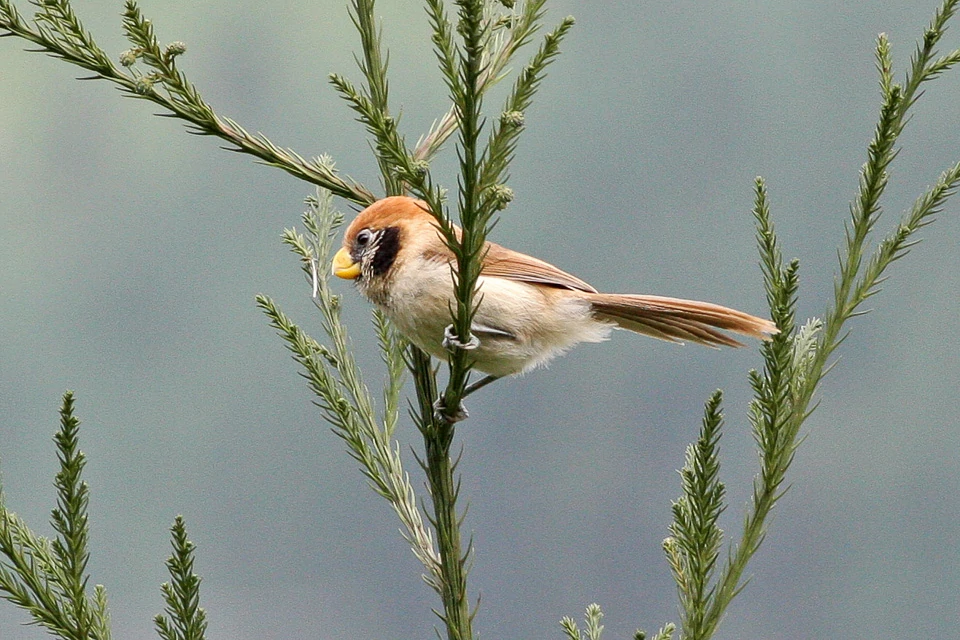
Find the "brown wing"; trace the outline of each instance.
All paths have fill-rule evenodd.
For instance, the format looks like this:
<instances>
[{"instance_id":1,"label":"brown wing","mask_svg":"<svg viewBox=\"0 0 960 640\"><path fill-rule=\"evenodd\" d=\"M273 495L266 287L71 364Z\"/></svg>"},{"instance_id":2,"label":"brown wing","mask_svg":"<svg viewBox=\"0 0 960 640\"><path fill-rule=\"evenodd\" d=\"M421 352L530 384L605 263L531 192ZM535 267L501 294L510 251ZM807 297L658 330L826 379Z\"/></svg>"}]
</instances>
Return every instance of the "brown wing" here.
<instances>
[{"instance_id":1,"label":"brown wing","mask_svg":"<svg viewBox=\"0 0 960 640\"><path fill-rule=\"evenodd\" d=\"M540 284L556 287L592 293L597 293L597 290L587 283L574 276L563 271L549 263L506 248L488 241L488 251L484 260L482 275Z\"/></svg>"}]
</instances>

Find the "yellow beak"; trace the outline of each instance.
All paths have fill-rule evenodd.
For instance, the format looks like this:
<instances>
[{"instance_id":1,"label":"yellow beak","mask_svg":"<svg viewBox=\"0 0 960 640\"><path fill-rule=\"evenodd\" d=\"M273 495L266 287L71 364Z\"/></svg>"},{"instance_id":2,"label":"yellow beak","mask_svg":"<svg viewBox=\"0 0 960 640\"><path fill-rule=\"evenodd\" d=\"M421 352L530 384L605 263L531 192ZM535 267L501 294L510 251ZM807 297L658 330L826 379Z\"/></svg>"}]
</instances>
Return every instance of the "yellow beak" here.
<instances>
[{"instance_id":1,"label":"yellow beak","mask_svg":"<svg viewBox=\"0 0 960 640\"><path fill-rule=\"evenodd\" d=\"M360 276L361 270L359 263L354 263L349 253L345 248L341 248L335 255L333 261L333 274L340 278L353 280Z\"/></svg>"}]
</instances>

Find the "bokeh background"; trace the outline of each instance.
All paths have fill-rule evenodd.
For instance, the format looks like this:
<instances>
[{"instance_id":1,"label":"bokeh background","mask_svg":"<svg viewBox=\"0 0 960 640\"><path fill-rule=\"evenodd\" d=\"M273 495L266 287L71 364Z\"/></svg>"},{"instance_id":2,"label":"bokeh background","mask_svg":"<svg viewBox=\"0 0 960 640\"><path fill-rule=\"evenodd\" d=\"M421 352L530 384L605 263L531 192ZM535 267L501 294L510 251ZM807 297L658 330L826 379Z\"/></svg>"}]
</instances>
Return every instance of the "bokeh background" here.
<instances>
[{"instance_id":1,"label":"bokeh background","mask_svg":"<svg viewBox=\"0 0 960 640\"><path fill-rule=\"evenodd\" d=\"M320 332L297 262L278 241L282 228L296 224L311 186L218 148L217 140L185 135L180 122L151 116L156 108L121 96L105 82L76 82L83 71L0 40L0 465L8 505L42 531L52 505L56 411L64 389L76 390L91 491L93 578L109 588L115 638L150 639L169 547L167 527L182 512L197 550L212 638L432 638L436 604L387 504L372 496L341 443L322 422L293 363L252 300L267 292L309 330ZM706 299L759 313L765 308L750 216L753 177L766 176L785 253L802 261L801 317L821 315L831 295L836 252L879 106L873 50L877 33L888 32L901 73L936 1L594 2L552 1L547 23L573 13L578 21L531 110L510 183L517 195L496 231L496 240L554 262L606 290ZM595 601L605 607L608 638L677 619L675 592L661 550L686 444L696 436L703 402L717 386L727 391L722 475L731 497L723 528L737 534L757 461L744 415L749 394L745 373L760 362L755 348L736 351L673 346L618 332L607 344L583 346L546 370L496 385L469 401L472 418L459 429L467 529L476 547L470 594L483 599L475 628L486 638L559 638L558 620ZM960 311L960 201L952 201L917 249L894 268L870 315L857 321L822 392L767 539L750 568L751 583L729 612L718 638L956 637L960 619L960 364L956 324ZM143 1L161 39L189 44L181 64L219 112L305 155L331 153L343 171L376 187L375 166L362 128L325 81L332 70L360 79L352 57L358 44L342 1ZM905 134L886 200L885 230L960 152L960 75L953 73L929 85ZM391 58L392 103L411 142L448 106L430 50L427 20L418 2L379 2ZM121 53L120 2L77 0L76 8L107 51ZM357 350L374 385L381 376L366 304L341 283ZM20 611L0 605L0 638L14 640L46 637ZM453 186L453 149L435 167L439 180ZM398 433L405 449L419 447L418 434L407 420ZM956 20L944 47L960 47ZM497 115L502 88L486 105Z\"/></svg>"}]
</instances>

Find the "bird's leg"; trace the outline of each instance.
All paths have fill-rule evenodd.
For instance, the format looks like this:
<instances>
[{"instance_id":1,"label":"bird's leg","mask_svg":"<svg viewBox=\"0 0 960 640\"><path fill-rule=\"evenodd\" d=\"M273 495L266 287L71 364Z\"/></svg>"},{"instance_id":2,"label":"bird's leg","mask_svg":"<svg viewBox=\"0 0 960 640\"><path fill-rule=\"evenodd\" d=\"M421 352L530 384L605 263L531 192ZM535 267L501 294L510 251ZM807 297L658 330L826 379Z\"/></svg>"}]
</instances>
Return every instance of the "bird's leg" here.
<instances>
[{"instance_id":1,"label":"bird's leg","mask_svg":"<svg viewBox=\"0 0 960 640\"><path fill-rule=\"evenodd\" d=\"M466 388L463 395L464 398L484 387L500 379L500 376L488 375L468 386Z\"/></svg>"}]
</instances>

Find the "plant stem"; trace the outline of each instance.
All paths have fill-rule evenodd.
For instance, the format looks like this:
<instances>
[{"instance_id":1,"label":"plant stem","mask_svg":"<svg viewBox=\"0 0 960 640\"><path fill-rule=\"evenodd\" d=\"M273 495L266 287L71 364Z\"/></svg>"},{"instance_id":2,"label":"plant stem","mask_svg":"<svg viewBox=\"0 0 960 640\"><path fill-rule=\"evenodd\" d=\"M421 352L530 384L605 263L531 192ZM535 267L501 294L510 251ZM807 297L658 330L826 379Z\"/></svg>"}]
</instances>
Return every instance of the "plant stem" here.
<instances>
[{"instance_id":1,"label":"plant stem","mask_svg":"<svg viewBox=\"0 0 960 640\"><path fill-rule=\"evenodd\" d=\"M455 432L455 425L434 416L434 407L438 394L435 372L431 363L430 356L412 346L408 353L409 368L413 371L418 403L416 419L424 439L426 457L421 463L427 477L434 508L432 523L437 533L437 543L441 559L441 596L445 612L441 616L446 625L449 640L472 640L472 615L469 610L466 586L466 563L470 551L463 552L460 534L461 519L458 514L456 502L459 495L459 482L454 476L456 464L450 459L450 450Z\"/></svg>"},{"instance_id":2,"label":"plant stem","mask_svg":"<svg viewBox=\"0 0 960 640\"><path fill-rule=\"evenodd\" d=\"M455 333L461 343L466 344L472 339L471 326L475 310L474 302L486 235L487 218L482 210L479 184L480 158L476 150L482 126L481 115L482 98L479 85L484 44L486 36L483 20L483 3L477 0L459 0L458 4L463 45L462 61L460 70L462 94L457 104L460 126L460 217L462 232L460 242L451 247L457 259L455 290L457 305L453 316ZM450 374L443 401L445 416L450 417L459 411L471 367L466 349L457 348L450 352Z\"/></svg>"},{"instance_id":3,"label":"plant stem","mask_svg":"<svg viewBox=\"0 0 960 640\"><path fill-rule=\"evenodd\" d=\"M441 556L442 596L444 607L443 618L446 624L450 640L468 640L472 639L471 618L466 593L466 580L465 555L461 552L460 523L456 502L459 492L459 482L454 478L455 464L450 457L450 449L453 439L455 427L442 421L434 421L433 428L423 431L426 454L426 471L434 506L435 519L434 524Z\"/></svg>"}]
</instances>

